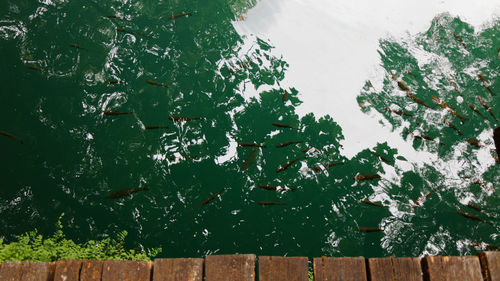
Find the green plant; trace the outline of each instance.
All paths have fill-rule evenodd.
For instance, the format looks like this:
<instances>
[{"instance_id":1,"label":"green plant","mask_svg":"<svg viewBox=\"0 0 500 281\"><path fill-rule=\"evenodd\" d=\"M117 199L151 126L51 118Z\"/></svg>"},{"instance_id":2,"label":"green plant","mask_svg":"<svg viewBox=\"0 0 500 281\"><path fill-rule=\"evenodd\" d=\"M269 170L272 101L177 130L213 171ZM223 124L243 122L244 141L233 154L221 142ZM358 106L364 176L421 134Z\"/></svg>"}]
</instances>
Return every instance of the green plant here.
<instances>
[{"instance_id":1,"label":"green plant","mask_svg":"<svg viewBox=\"0 0 500 281\"><path fill-rule=\"evenodd\" d=\"M7 244L3 243L3 239L0 239L0 263L6 261L42 261L46 262L67 259L106 260L124 260L147 261L161 252L161 248L149 249L140 252L133 250L126 250L123 243L128 232L124 231L118 233L115 239L108 238L101 240L91 240L82 244L78 244L67 238L63 232L61 220L64 214L59 217L56 227L57 228L53 235L45 239L36 230L28 232L17 237L18 241Z\"/></svg>"}]
</instances>

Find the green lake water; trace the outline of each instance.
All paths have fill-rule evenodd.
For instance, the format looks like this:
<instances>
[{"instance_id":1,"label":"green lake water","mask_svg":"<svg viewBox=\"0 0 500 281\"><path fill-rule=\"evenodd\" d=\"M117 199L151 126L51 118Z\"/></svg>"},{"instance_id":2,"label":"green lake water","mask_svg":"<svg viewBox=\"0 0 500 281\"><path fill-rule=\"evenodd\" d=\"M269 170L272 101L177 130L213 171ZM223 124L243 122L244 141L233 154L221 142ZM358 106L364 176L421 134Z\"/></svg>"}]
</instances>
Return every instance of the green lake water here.
<instances>
[{"instance_id":1,"label":"green lake water","mask_svg":"<svg viewBox=\"0 0 500 281\"><path fill-rule=\"evenodd\" d=\"M500 107L500 23L497 19L479 30L454 15L443 14L428 23L427 29L405 39L381 38L378 47L382 72L375 80L359 84L351 100L359 103L359 112L391 129L399 140L427 158L419 162L406 156L404 149L383 142L361 149L351 157L343 153L343 128L329 115L297 111L309 94L300 92L291 81L284 83L289 65L285 57L276 53L272 40L258 35L241 35L234 27L256 3L252 1L106 1L1 1L0 5L0 130L16 137L1 136L0 236L10 241L17 235L36 228L43 234L51 233L60 214L65 213L62 223L69 238L79 242L116 235L120 230L128 230L127 242L131 248L163 247L163 257L198 257L210 254L247 253L296 256L420 256L426 254L459 255L472 254L489 244L500 245L500 171L491 131L500 125ZM142 187L149 189L109 200L111 191ZM365 233L357 230L361 227L378 227L383 231ZM459 210L481 218L483 223L460 215ZM380 179L358 180L362 175L380 175ZM102 113L110 110L130 113L110 116ZM257 143L266 147L245 147L237 143ZM482 208L482 213L467 206L470 202ZM380 203L382 207L365 204L362 199ZM192 15L168 18L183 12ZM147 126L168 127L149 130ZM264 201L281 205L261 205Z\"/></svg>"}]
</instances>

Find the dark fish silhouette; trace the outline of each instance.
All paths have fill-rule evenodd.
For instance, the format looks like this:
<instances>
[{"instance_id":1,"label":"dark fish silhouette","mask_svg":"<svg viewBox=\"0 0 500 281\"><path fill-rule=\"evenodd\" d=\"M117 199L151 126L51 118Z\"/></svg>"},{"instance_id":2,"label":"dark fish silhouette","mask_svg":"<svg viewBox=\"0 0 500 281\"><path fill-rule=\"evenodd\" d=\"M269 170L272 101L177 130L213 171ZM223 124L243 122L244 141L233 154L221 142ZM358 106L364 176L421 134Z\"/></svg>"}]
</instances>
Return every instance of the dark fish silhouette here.
<instances>
[{"instance_id":1,"label":"dark fish silhouette","mask_svg":"<svg viewBox=\"0 0 500 281\"><path fill-rule=\"evenodd\" d=\"M104 115L110 116L125 115L133 113L131 112L123 112L111 110L103 110L105 111L100 111L100 113Z\"/></svg>"},{"instance_id":2,"label":"dark fish silhouette","mask_svg":"<svg viewBox=\"0 0 500 281\"><path fill-rule=\"evenodd\" d=\"M146 80L146 84L147 83L151 85L163 87L168 88L168 85L155 81L151 80Z\"/></svg>"},{"instance_id":3,"label":"dark fish silhouette","mask_svg":"<svg viewBox=\"0 0 500 281\"><path fill-rule=\"evenodd\" d=\"M10 138L16 141L21 144L23 144L23 141L17 137L9 133L4 131L0 131L0 135L2 135Z\"/></svg>"},{"instance_id":4,"label":"dark fish silhouette","mask_svg":"<svg viewBox=\"0 0 500 281\"><path fill-rule=\"evenodd\" d=\"M136 188L132 188L120 190L111 193L106 197L112 199L123 197L131 194L134 193L145 190L149 190L148 189L145 185L144 187Z\"/></svg>"},{"instance_id":5,"label":"dark fish silhouette","mask_svg":"<svg viewBox=\"0 0 500 281\"><path fill-rule=\"evenodd\" d=\"M118 84L121 82L118 80L107 80L105 81L104 82L104 83L109 84Z\"/></svg>"},{"instance_id":6,"label":"dark fish silhouette","mask_svg":"<svg viewBox=\"0 0 500 281\"><path fill-rule=\"evenodd\" d=\"M218 192L214 194L211 195L204 200L200 203L200 206L203 206L207 204L217 197L219 195L224 191L224 188L222 189Z\"/></svg>"},{"instance_id":7,"label":"dark fish silhouette","mask_svg":"<svg viewBox=\"0 0 500 281\"><path fill-rule=\"evenodd\" d=\"M330 167L338 165L342 165L345 163L341 162L332 162L334 163L329 163L325 165L321 166L314 167L312 170L315 172L319 172L323 170L324 168L325 170L328 169Z\"/></svg>"},{"instance_id":8,"label":"dark fish silhouette","mask_svg":"<svg viewBox=\"0 0 500 281\"><path fill-rule=\"evenodd\" d=\"M362 203L373 206L379 207L383 207L383 205L379 203L373 202L369 200L365 199L366 200L361 200Z\"/></svg>"},{"instance_id":9,"label":"dark fish silhouette","mask_svg":"<svg viewBox=\"0 0 500 281\"><path fill-rule=\"evenodd\" d=\"M175 122L183 121L187 121L202 120L202 118L200 117L190 117L174 116L169 116L168 119Z\"/></svg>"},{"instance_id":10,"label":"dark fish silhouette","mask_svg":"<svg viewBox=\"0 0 500 281\"><path fill-rule=\"evenodd\" d=\"M290 141L292 142L287 142L276 145L277 148L280 148L288 146L294 144L302 143L304 141Z\"/></svg>"},{"instance_id":11,"label":"dark fish silhouette","mask_svg":"<svg viewBox=\"0 0 500 281\"><path fill-rule=\"evenodd\" d=\"M467 106L476 113L485 119L486 119L486 118L475 106L468 102L466 102Z\"/></svg>"},{"instance_id":12,"label":"dark fish silhouette","mask_svg":"<svg viewBox=\"0 0 500 281\"><path fill-rule=\"evenodd\" d=\"M288 128L298 130L298 128L290 126L291 125L287 125L282 123L273 122L272 125L276 127L284 128Z\"/></svg>"},{"instance_id":13,"label":"dark fish silhouette","mask_svg":"<svg viewBox=\"0 0 500 281\"><path fill-rule=\"evenodd\" d=\"M255 143L245 142L237 142L238 146L247 147L260 147L264 148L267 146L259 144Z\"/></svg>"},{"instance_id":14,"label":"dark fish silhouette","mask_svg":"<svg viewBox=\"0 0 500 281\"><path fill-rule=\"evenodd\" d=\"M497 155L500 156L500 126L496 128L493 133L493 137L496 149Z\"/></svg>"},{"instance_id":15,"label":"dark fish silhouette","mask_svg":"<svg viewBox=\"0 0 500 281\"><path fill-rule=\"evenodd\" d=\"M288 92L285 90L282 96L282 101L285 102L287 100Z\"/></svg>"},{"instance_id":16,"label":"dark fish silhouette","mask_svg":"<svg viewBox=\"0 0 500 281\"><path fill-rule=\"evenodd\" d=\"M306 158L304 157L298 157L300 158L296 158L279 167L276 171L276 173L278 173L285 170L291 165L297 161L298 161Z\"/></svg>"},{"instance_id":17,"label":"dark fish silhouette","mask_svg":"<svg viewBox=\"0 0 500 281\"><path fill-rule=\"evenodd\" d=\"M478 77L481 81L484 87L486 87L488 91L489 91L492 96L496 96L496 94L492 91L487 82L485 78L481 72L479 72L478 75Z\"/></svg>"},{"instance_id":18,"label":"dark fish silhouette","mask_svg":"<svg viewBox=\"0 0 500 281\"><path fill-rule=\"evenodd\" d=\"M460 215L467 218L474 220L492 225L492 223L490 222L488 222L478 217L468 213L467 213L459 210L455 211Z\"/></svg>"},{"instance_id":19,"label":"dark fish silhouette","mask_svg":"<svg viewBox=\"0 0 500 281\"><path fill-rule=\"evenodd\" d=\"M246 159L245 160L242 167L242 171L244 171L248 169L252 163L256 156L257 155L258 147L255 147L250 153Z\"/></svg>"},{"instance_id":20,"label":"dark fish silhouette","mask_svg":"<svg viewBox=\"0 0 500 281\"><path fill-rule=\"evenodd\" d=\"M478 96L477 97L477 98L479 101L483 106L490 114L497 122L498 120L494 114L492 110L488 104L482 97Z\"/></svg>"},{"instance_id":21,"label":"dark fish silhouette","mask_svg":"<svg viewBox=\"0 0 500 281\"><path fill-rule=\"evenodd\" d=\"M26 68L37 71L41 71L43 70L39 67L31 65L26 65Z\"/></svg>"},{"instance_id":22,"label":"dark fish silhouette","mask_svg":"<svg viewBox=\"0 0 500 281\"><path fill-rule=\"evenodd\" d=\"M265 206L266 205L285 205L285 203L274 202L268 201L258 201L257 204Z\"/></svg>"},{"instance_id":23,"label":"dark fish silhouette","mask_svg":"<svg viewBox=\"0 0 500 281\"><path fill-rule=\"evenodd\" d=\"M154 129L168 129L168 127L166 126L145 126L146 131L147 130Z\"/></svg>"},{"instance_id":24,"label":"dark fish silhouette","mask_svg":"<svg viewBox=\"0 0 500 281\"><path fill-rule=\"evenodd\" d=\"M381 176L377 174L359 174L355 176L354 179L359 181L362 180L370 180L374 179L381 178Z\"/></svg>"},{"instance_id":25,"label":"dark fish silhouette","mask_svg":"<svg viewBox=\"0 0 500 281\"><path fill-rule=\"evenodd\" d=\"M85 50L87 49L85 48L73 43L72 43L70 44L69 45L69 46L75 48Z\"/></svg>"},{"instance_id":26,"label":"dark fish silhouette","mask_svg":"<svg viewBox=\"0 0 500 281\"><path fill-rule=\"evenodd\" d=\"M361 232L379 232L383 231L383 229L376 227L358 227L358 231Z\"/></svg>"},{"instance_id":27,"label":"dark fish silhouette","mask_svg":"<svg viewBox=\"0 0 500 281\"><path fill-rule=\"evenodd\" d=\"M190 16L193 14L191 13L179 13L181 14L177 14L169 17L168 19L171 20L179 18L179 17Z\"/></svg>"}]
</instances>

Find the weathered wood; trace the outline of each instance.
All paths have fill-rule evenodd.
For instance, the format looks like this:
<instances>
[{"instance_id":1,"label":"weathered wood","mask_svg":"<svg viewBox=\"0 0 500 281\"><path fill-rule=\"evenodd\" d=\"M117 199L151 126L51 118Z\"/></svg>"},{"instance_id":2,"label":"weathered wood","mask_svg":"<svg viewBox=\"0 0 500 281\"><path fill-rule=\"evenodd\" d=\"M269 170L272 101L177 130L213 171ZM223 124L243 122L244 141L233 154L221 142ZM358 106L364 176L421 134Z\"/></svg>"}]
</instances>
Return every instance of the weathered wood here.
<instances>
[{"instance_id":1,"label":"weathered wood","mask_svg":"<svg viewBox=\"0 0 500 281\"><path fill-rule=\"evenodd\" d=\"M174 259L155 259L154 263L153 278L154 281L202 281L203 277L203 259L187 258L176 258Z\"/></svg>"},{"instance_id":2,"label":"weathered wood","mask_svg":"<svg viewBox=\"0 0 500 281\"><path fill-rule=\"evenodd\" d=\"M104 261L83 261L82 264L80 275L80 280L83 281L101 281L101 279Z\"/></svg>"},{"instance_id":3,"label":"weathered wood","mask_svg":"<svg viewBox=\"0 0 500 281\"><path fill-rule=\"evenodd\" d=\"M22 272L22 263L20 262L5 262L1 264L0 273L0 281L16 281L21 280Z\"/></svg>"},{"instance_id":4,"label":"weathered wood","mask_svg":"<svg viewBox=\"0 0 500 281\"><path fill-rule=\"evenodd\" d=\"M52 281L54 277L55 263L41 262L23 262L22 271L22 281Z\"/></svg>"},{"instance_id":5,"label":"weathered wood","mask_svg":"<svg viewBox=\"0 0 500 281\"><path fill-rule=\"evenodd\" d=\"M205 259L205 275L206 281L255 281L255 266L256 256L252 254L247 255L217 255L207 256Z\"/></svg>"},{"instance_id":6,"label":"weathered wood","mask_svg":"<svg viewBox=\"0 0 500 281\"><path fill-rule=\"evenodd\" d=\"M151 281L152 262L130 261L105 261L103 265L102 277L102 281Z\"/></svg>"},{"instance_id":7,"label":"weathered wood","mask_svg":"<svg viewBox=\"0 0 500 281\"><path fill-rule=\"evenodd\" d=\"M483 274L484 280L489 281L500 281L500 252L481 252L479 255Z\"/></svg>"},{"instance_id":8,"label":"weathered wood","mask_svg":"<svg viewBox=\"0 0 500 281\"><path fill-rule=\"evenodd\" d=\"M457 280L478 281L482 281L481 269L478 257L470 256L453 257L445 256L438 256L434 257L425 257L422 264L425 280L432 281L452 281Z\"/></svg>"},{"instance_id":9,"label":"weathered wood","mask_svg":"<svg viewBox=\"0 0 500 281\"><path fill-rule=\"evenodd\" d=\"M80 260L61 260L56 263L54 278L54 281L79 281L80 279L80 270L82 267L82 261Z\"/></svg>"},{"instance_id":10,"label":"weathered wood","mask_svg":"<svg viewBox=\"0 0 500 281\"><path fill-rule=\"evenodd\" d=\"M372 258L368 259L370 280L373 281L422 281L422 273L419 258L395 258L389 257L387 258Z\"/></svg>"},{"instance_id":11,"label":"weathered wood","mask_svg":"<svg viewBox=\"0 0 500 281\"><path fill-rule=\"evenodd\" d=\"M367 279L365 261L364 257L340 258L331 258L324 257L320 258L314 258L313 262L314 272L314 281L366 281Z\"/></svg>"},{"instance_id":12,"label":"weathered wood","mask_svg":"<svg viewBox=\"0 0 500 281\"><path fill-rule=\"evenodd\" d=\"M259 256L259 281L308 281L308 257L283 257Z\"/></svg>"}]
</instances>

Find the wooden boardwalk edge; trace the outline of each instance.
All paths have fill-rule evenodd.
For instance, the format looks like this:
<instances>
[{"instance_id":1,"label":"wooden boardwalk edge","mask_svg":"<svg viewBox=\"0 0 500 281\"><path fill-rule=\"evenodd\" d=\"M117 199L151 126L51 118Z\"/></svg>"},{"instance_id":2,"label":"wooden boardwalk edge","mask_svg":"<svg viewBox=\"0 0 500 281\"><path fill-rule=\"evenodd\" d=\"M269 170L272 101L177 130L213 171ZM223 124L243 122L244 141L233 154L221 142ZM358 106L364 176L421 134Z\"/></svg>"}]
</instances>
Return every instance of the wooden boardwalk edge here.
<instances>
[{"instance_id":1,"label":"wooden boardwalk edge","mask_svg":"<svg viewBox=\"0 0 500 281\"><path fill-rule=\"evenodd\" d=\"M255 254L245 255L212 255L201 258L162 258L156 259L152 262L66 260L55 262L5 262L0 265L0 281L22 280L31 281L174 281L255 281L258 269L259 281L308 281L309 259L304 257L259 256L258 261ZM436 256L420 258L403 258L325 257L312 259L314 279L316 281L336 280L353 281L430 281L460 280L475 281L500 281L500 252L487 251L478 253L478 256Z\"/></svg>"}]
</instances>

